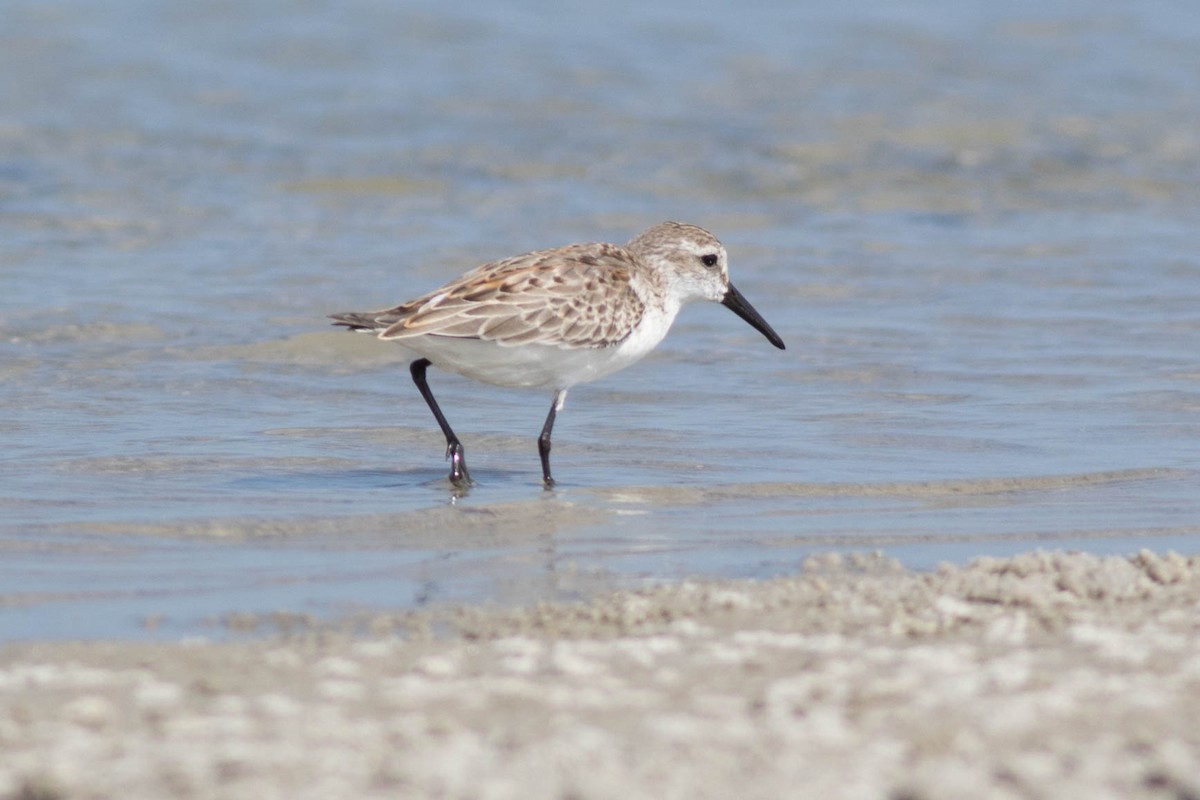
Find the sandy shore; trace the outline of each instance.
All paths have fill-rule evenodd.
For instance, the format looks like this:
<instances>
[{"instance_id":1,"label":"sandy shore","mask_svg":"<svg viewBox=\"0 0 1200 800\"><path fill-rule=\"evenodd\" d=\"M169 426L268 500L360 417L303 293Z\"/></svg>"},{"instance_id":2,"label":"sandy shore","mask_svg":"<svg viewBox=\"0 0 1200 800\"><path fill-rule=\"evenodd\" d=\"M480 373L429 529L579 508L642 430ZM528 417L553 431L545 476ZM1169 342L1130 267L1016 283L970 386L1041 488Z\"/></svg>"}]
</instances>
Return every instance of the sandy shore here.
<instances>
[{"instance_id":1,"label":"sandy shore","mask_svg":"<svg viewBox=\"0 0 1200 800\"><path fill-rule=\"evenodd\" d=\"M812 561L801 575L764 582L702 582L607 596L585 604L502 610L473 607L382 616L366 621L367 634L309 627L249 643L29 644L0 649L0 797L27 800L61 798L349 798L382 797L511 798L861 798L1200 798L1200 557L1141 555L1128 559L1035 553L919 575L873 557Z\"/></svg>"}]
</instances>

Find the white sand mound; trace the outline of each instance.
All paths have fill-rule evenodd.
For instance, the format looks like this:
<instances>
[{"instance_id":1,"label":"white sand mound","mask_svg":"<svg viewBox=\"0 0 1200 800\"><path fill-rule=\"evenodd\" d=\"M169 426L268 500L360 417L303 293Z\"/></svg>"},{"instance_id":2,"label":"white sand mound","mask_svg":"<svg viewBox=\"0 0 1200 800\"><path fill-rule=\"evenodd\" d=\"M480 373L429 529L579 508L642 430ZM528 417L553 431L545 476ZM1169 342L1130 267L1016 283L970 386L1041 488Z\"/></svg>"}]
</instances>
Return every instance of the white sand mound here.
<instances>
[{"instance_id":1,"label":"white sand mound","mask_svg":"<svg viewBox=\"0 0 1200 800\"><path fill-rule=\"evenodd\" d=\"M1130 559L1036 553L918 575L876 558L814 560L800 576L763 582L702 582L605 597L586 604L511 611L474 608L379 617L371 627L399 629L400 634L357 636L317 628L269 640L235 644L37 644L0 649L0 797L7 798L360 798L857 798L1200 797L1200 559L1144 553Z\"/></svg>"}]
</instances>

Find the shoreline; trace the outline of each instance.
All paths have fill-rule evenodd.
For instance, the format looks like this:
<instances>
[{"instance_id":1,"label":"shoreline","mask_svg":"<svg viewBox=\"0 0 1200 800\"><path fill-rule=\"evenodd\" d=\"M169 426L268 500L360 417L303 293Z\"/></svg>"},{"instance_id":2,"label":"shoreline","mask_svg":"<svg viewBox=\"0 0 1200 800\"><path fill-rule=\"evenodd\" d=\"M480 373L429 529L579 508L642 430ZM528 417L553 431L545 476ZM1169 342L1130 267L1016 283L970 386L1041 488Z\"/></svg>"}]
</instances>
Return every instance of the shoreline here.
<instances>
[{"instance_id":1,"label":"shoreline","mask_svg":"<svg viewBox=\"0 0 1200 800\"><path fill-rule=\"evenodd\" d=\"M0 798L151 797L275 798L428 796L513 798L702 797L1044 797L1048 796L1200 797L1200 558L1142 552L1129 558L1044 551L915 573L879 556L816 556L797 575L769 580L704 580L612 594L576 604L542 604L522 609L464 606L373 615L356 623L360 636L331 625L300 625L292 632L249 641L25 643L0 646Z\"/></svg>"}]
</instances>

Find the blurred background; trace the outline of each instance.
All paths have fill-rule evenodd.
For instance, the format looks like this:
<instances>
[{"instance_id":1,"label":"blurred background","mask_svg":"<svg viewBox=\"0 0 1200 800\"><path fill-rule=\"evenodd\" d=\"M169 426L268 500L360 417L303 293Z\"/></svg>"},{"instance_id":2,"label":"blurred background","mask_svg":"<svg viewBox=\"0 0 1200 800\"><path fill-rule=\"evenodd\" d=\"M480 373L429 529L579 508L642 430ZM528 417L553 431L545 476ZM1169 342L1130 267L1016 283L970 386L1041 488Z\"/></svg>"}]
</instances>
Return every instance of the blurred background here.
<instances>
[{"instance_id":1,"label":"blurred background","mask_svg":"<svg viewBox=\"0 0 1200 800\"><path fill-rule=\"evenodd\" d=\"M792 571L812 552L881 549L916 568L1049 546L1126 553L1143 547L1194 551L1200 516L1200 316L1200 16L1189 2L1073 2L739 3L211 2L7 0L0 13L0 639L228 633L230 615L279 611L325 617L444 601L531 602L696 575L763 576ZM478 488L455 498L444 481L443 441L394 347L325 328L327 312L393 306L487 260L577 240L623 241L664 218L706 225L727 244L734 281L789 344L783 354L722 308L687 308L663 346L639 366L573 393L555 431L557 492L542 492L534 441L550 398L431 373L433 388L464 443Z\"/></svg>"}]
</instances>

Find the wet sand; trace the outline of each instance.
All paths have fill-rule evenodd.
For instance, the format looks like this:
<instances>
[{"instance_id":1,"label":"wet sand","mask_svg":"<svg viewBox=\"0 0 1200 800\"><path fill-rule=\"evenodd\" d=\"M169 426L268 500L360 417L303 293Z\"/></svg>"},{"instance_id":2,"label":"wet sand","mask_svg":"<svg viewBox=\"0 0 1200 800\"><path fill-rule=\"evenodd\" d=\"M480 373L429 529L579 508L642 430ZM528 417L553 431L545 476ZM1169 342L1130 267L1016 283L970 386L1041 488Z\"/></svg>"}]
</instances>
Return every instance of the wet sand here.
<instances>
[{"instance_id":1,"label":"wet sand","mask_svg":"<svg viewBox=\"0 0 1200 800\"><path fill-rule=\"evenodd\" d=\"M824 797L829 798L1200 797L1200 557L1143 553L1130 558L1037 552L919 574L878 556L812 558L800 574L768 581L704 581L609 595L584 603L511 610L474 606L380 614L321 625L299 619L229 619L230 628L274 622L277 633L248 642L25 644L0 649L0 798L196 798L464 797L517 798Z\"/></svg>"}]
</instances>

